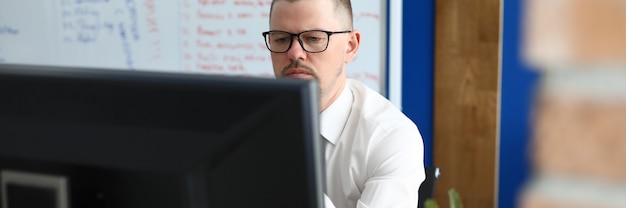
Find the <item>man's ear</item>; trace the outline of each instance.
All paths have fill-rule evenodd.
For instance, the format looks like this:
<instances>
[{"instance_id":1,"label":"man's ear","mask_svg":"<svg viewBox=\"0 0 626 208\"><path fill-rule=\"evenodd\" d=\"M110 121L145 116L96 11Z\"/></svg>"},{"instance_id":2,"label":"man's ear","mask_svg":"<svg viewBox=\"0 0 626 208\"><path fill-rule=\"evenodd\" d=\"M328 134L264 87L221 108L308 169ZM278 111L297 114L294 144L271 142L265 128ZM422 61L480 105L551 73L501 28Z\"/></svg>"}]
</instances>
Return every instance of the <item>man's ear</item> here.
<instances>
[{"instance_id":1,"label":"man's ear","mask_svg":"<svg viewBox=\"0 0 626 208\"><path fill-rule=\"evenodd\" d=\"M357 54L360 44L361 32L357 30L353 30L353 31L349 33L349 38L348 45L346 48L346 54L344 62L347 63L353 61Z\"/></svg>"}]
</instances>

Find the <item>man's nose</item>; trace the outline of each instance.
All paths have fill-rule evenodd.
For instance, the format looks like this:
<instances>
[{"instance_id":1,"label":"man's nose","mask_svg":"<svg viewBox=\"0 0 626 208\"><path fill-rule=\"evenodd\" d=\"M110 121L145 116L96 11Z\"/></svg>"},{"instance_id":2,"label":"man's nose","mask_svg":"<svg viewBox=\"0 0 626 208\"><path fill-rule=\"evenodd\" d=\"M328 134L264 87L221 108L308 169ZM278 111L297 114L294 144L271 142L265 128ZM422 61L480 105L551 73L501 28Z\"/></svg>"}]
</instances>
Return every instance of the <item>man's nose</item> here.
<instances>
[{"instance_id":1,"label":"man's nose","mask_svg":"<svg viewBox=\"0 0 626 208\"><path fill-rule=\"evenodd\" d=\"M292 41L291 47L287 52L290 59L294 60L303 59L306 53L303 48L299 41L299 39L296 35L295 37L293 37L291 41Z\"/></svg>"}]
</instances>

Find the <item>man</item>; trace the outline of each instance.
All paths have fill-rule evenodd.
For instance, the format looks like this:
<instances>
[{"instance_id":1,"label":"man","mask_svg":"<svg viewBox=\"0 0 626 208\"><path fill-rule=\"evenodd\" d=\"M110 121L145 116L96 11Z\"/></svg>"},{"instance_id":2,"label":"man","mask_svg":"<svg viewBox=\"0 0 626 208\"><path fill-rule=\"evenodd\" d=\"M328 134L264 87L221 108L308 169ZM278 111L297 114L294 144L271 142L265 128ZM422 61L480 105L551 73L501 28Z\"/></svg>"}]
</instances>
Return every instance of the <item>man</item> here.
<instances>
[{"instance_id":1,"label":"man","mask_svg":"<svg viewBox=\"0 0 626 208\"><path fill-rule=\"evenodd\" d=\"M423 163L423 146L421 137L415 124L383 97L360 82L346 78L346 64L352 61L356 55L360 44L361 36L360 32L352 29L352 8L349 0L273 0L270 12L270 31L263 33L268 49L270 50L275 76L280 77L317 80L320 88L320 132L325 141L324 145L326 162L326 201L330 200L334 206L343 208L368 207L380 208L401 207L417 207L419 186L425 177Z\"/></svg>"}]
</instances>

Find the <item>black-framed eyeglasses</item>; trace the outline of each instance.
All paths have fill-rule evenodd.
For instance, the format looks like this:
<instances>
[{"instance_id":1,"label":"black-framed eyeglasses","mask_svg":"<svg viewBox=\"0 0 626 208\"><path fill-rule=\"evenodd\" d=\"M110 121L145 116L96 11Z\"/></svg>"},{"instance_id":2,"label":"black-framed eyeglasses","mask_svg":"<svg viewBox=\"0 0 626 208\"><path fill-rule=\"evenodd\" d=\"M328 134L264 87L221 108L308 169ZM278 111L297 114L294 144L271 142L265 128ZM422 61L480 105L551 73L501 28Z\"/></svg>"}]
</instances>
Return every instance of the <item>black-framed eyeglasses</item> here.
<instances>
[{"instance_id":1,"label":"black-framed eyeglasses","mask_svg":"<svg viewBox=\"0 0 626 208\"><path fill-rule=\"evenodd\" d=\"M264 32L262 34L264 37L267 48L272 52L277 53L283 53L288 51L291 47L293 42L293 38L296 37L300 45L304 51L311 53L319 53L324 51L328 48L329 40L330 36L334 34L347 33L351 32L350 30L333 32L329 31L319 30L309 30L305 31L295 34L284 31L274 30L270 31Z\"/></svg>"}]
</instances>

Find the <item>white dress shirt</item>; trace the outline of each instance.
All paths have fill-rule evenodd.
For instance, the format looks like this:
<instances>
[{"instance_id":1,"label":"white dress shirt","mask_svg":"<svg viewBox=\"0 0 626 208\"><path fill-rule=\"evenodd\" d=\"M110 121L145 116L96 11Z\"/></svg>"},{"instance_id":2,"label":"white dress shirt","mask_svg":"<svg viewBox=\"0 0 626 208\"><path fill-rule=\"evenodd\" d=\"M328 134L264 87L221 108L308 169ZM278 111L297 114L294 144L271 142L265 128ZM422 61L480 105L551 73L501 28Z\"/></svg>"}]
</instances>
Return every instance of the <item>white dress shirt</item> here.
<instances>
[{"instance_id":1,"label":"white dress shirt","mask_svg":"<svg viewBox=\"0 0 626 208\"><path fill-rule=\"evenodd\" d=\"M394 208L417 208L419 186L425 178L425 174L423 162L423 144L421 136L415 124L383 96L369 88L359 81L348 79L345 88L337 99L326 109L320 115L320 131L325 140L324 144L326 163L326 195L336 208Z\"/></svg>"}]
</instances>

